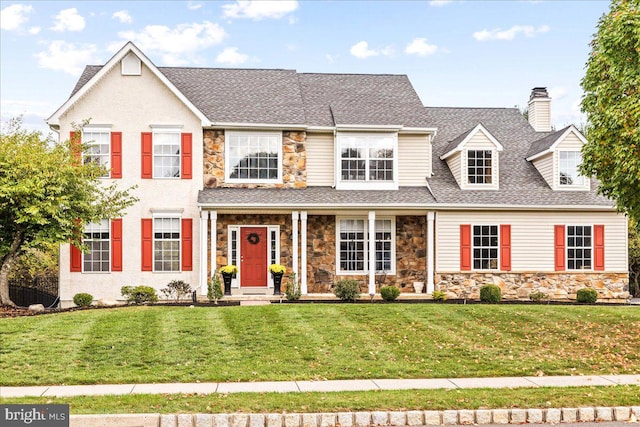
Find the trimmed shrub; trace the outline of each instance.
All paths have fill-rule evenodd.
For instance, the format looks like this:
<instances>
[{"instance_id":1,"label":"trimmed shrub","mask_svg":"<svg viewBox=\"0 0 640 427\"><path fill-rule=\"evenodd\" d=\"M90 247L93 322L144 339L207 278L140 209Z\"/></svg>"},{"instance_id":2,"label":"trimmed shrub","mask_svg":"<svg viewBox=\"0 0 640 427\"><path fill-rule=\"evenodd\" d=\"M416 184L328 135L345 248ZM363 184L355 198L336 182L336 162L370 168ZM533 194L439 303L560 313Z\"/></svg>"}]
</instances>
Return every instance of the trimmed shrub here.
<instances>
[{"instance_id":1,"label":"trimmed shrub","mask_svg":"<svg viewBox=\"0 0 640 427\"><path fill-rule=\"evenodd\" d=\"M167 286L167 287L160 290L167 300L173 298L178 302L186 296L192 292L191 286L187 283L181 280L172 280Z\"/></svg>"},{"instance_id":2,"label":"trimmed shrub","mask_svg":"<svg viewBox=\"0 0 640 427\"><path fill-rule=\"evenodd\" d=\"M288 301L296 301L300 299L301 295L301 290L296 277L296 273L292 272L289 276L289 279L285 285L285 296Z\"/></svg>"},{"instance_id":3,"label":"trimmed shrub","mask_svg":"<svg viewBox=\"0 0 640 427\"><path fill-rule=\"evenodd\" d=\"M499 286L495 285L485 285L480 288L480 299L482 302L493 303L497 303L501 301L501 290Z\"/></svg>"},{"instance_id":4,"label":"trimmed shrub","mask_svg":"<svg viewBox=\"0 0 640 427\"><path fill-rule=\"evenodd\" d=\"M384 286L380 288L380 293L383 299L388 302L392 302L394 301L399 297L400 293L400 289L394 286Z\"/></svg>"},{"instance_id":5,"label":"trimmed shrub","mask_svg":"<svg viewBox=\"0 0 640 427\"><path fill-rule=\"evenodd\" d=\"M210 301L214 301L215 304L217 304L218 300L222 298L224 295L220 280L218 275L214 273L207 285L208 289L207 296Z\"/></svg>"},{"instance_id":6,"label":"trimmed shrub","mask_svg":"<svg viewBox=\"0 0 640 427\"><path fill-rule=\"evenodd\" d=\"M356 301L360 294L360 283L356 280L347 279L343 279L336 282L334 290L334 294L339 298L344 301L352 302Z\"/></svg>"},{"instance_id":7,"label":"trimmed shrub","mask_svg":"<svg viewBox=\"0 0 640 427\"><path fill-rule=\"evenodd\" d=\"M582 288L584 289L579 289L576 296L577 298L577 302L582 303L594 304L597 300L598 295L596 290L591 288Z\"/></svg>"},{"instance_id":8,"label":"trimmed shrub","mask_svg":"<svg viewBox=\"0 0 640 427\"><path fill-rule=\"evenodd\" d=\"M434 301L444 301L447 299L446 292L442 291L435 291L432 293L432 297Z\"/></svg>"},{"instance_id":9,"label":"trimmed shrub","mask_svg":"<svg viewBox=\"0 0 640 427\"><path fill-rule=\"evenodd\" d=\"M534 292L532 292L529 296L530 300L537 303L547 300L549 297L548 295L542 292L538 291Z\"/></svg>"},{"instance_id":10,"label":"trimmed shrub","mask_svg":"<svg viewBox=\"0 0 640 427\"><path fill-rule=\"evenodd\" d=\"M91 305L93 301L93 297L91 294L85 293L78 293L73 296L73 301L76 306L82 307L86 307L91 306Z\"/></svg>"},{"instance_id":11,"label":"trimmed shrub","mask_svg":"<svg viewBox=\"0 0 640 427\"><path fill-rule=\"evenodd\" d=\"M154 303L158 301L158 297L156 292L154 288L147 286L140 285L135 287L131 286L122 286L121 291L122 296L126 298L129 303L141 304L142 303Z\"/></svg>"}]
</instances>

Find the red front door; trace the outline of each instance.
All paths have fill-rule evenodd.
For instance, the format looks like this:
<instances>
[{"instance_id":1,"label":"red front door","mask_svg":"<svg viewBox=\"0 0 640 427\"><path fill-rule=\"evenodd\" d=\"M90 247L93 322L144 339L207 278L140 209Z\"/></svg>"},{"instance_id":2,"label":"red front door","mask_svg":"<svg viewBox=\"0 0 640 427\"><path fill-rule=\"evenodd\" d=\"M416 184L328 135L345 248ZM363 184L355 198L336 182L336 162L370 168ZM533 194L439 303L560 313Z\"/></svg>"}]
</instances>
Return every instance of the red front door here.
<instances>
[{"instance_id":1,"label":"red front door","mask_svg":"<svg viewBox=\"0 0 640 427\"><path fill-rule=\"evenodd\" d=\"M241 253L241 264L240 269L241 287L267 287L267 229L264 227L242 227L240 234L241 243L240 247Z\"/></svg>"}]
</instances>

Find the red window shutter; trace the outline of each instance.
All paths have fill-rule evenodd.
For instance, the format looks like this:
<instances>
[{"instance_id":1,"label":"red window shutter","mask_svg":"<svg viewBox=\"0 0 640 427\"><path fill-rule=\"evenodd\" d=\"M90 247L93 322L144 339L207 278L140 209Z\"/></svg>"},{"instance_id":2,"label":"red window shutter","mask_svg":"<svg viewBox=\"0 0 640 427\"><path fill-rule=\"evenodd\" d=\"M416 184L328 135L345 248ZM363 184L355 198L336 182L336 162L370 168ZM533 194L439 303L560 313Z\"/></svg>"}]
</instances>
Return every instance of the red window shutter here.
<instances>
[{"instance_id":1,"label":"red window shutter","mask_svg":"<svg viewBox=\"0 0 640 427\"><path fill-rule=\"evenodd\" d=\"M181 165L182 163L181 172L181 179L192 179L192 133L182 133L181 136Z\"/></svg>"},{"instance_id":2,"label":"red window shutter","mask_svg":"<svg viewBox=\"0 0 640 427\"><path fill-rule=\"evenodd\" d=\"M192 263L193 244L192 233L193 235L192 227L193 223L192 219L188 218L184 218L182 221L181 233L182 243L182 271L192 271L193 266Z\"/></svg>"},{"instance_id":3,"label":"red window shutter","mask_svg":"<svg viewBox=\"0 0 640 427\"><path fill-rule=\"evenodd\" d=\"M79 248L72 244L70 246L70 272L82 272L82 253Z\"/></svg>"},{"instance_id":4,"label":"red window shutter","mask_svg":"<svg viewBox=\"0 0 640 427\"><path fill-rule=\"evenodd\" d=\"M111 178L118 179L122 178L122 132L111 132Z\"/></svg>"},{"instance_id":5,"label":"red window shutter","mask_svg":"<svg viewBox=\"0 0 640 427\"><path fill-rule=\"evenodd\" d=\"M600 271L604 270L605 265L604 250L604 225L594 225L594 270Z\"/></svg>"},{"instance_id":6,"label":"red window shutter","mask_svg":"<svg viewBox=\"0 0 640 427\"><path fill-rule=\"evenodd\" d=\"M505 224L500 225L500 269L504 271L511 271L511 225Z\"/></svg>"},{"instance_id":7,"label":"red window shutter","mask_svg":"<svg viewBox=\"0 0 640 427\"><path fill-rule=\"evenodd\" d=\"M116 272L122 271L122 221L121 217L116 219L112 219L111 224L111 235L112 251L111 270Z\"/></svg>"},{"instance_id":8,"label":"red window shutter","mask_svg":"<svg viewBox=\"0 0 640 427\"><path fill-rule=\"evenodd\" d=\"M471 270L472 265L471 256L471 225L467 224L460 224L460 267L461 271L467 271Z\"/></svg>"},{"instance_id":9,"label":"red window shutter","mask_svg":"<svg viewBox=\"0 0 640 427\"><path fill-rule=\"evenodd\" d=\"M146 179L151 179L153 176L153 155L152 132L143 132L141 135L141 149L142 153L141 178Z\"/></svg>"},{"instance_id":10,"label":"red window shutter","mask_svg":"<svg viewBox=\"0 0 640 427\"><path fill-rule=\"evenodd\" d=\"M142 271L153 271L153 220L146 218L141 219L142 239L142 250L141 267Z\"/></svg>"},{"instance_id":11,"label":"red window shutter","mask_svg":"<svg viewBox=\"0 0 640 427\"><path fill-rule=\"evenodd\" d=\"M81 145L82 143L81 136L81 132L75 131L70 131L70 145L72 152L72 158L73 164L77 165L81 164L82 156L82 149Z\"/></svg>"},{"instance_id":12,"label":"red window shutter","mask_svg":"<svg viewBox=\"0 0 640 427\"><path fill-rule=\"evenodd\" d=\"M565 243L565 225L555 225L554 228L555 229L554 234L555 271L562 271L566 270L565 251L566 244Z\"/></svg>"}]
</instances>

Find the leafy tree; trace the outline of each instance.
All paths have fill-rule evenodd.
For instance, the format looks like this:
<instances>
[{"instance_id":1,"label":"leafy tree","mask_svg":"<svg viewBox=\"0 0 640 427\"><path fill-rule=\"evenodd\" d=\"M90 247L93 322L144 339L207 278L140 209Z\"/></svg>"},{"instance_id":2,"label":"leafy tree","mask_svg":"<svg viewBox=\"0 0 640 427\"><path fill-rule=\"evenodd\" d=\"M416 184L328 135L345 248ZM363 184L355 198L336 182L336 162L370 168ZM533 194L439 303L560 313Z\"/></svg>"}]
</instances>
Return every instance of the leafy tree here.
<instances>
[{"instance_id":1,"label":"leafy tree","mask_svg":"<svg viewBox=\"0 0 640 427\"><path fill-rule=\"evenodd\" d=\"M586 65L586 73L581 83L585 94L581 105L582 109L588 116L588 143L584 147L582 153L583 160L581 171L584 175L597 177L600 181L599 191L616 201L618 209L636 220L636 224L640 224L640 0L613 0L609 12L599 20L597 33L591 44L591 53Z\"/></svg>"},{"instance_id":2,"label":"leafy tree","mask_svg":"<svg viewBox=\"0 0 640 427\"><path fill-rule=\"evenodd\" d=\"M629 292L636 297L640 297L640 227L632 221L630 221L629 228Z\"/></svg>"},{"instance_id":3,"label":"leafy tree","mask_svg":"<svg viewBox=\"0 0 640 427\"><path fill-rule=\"evenodd\" d=\"M91 162L83 164L79 160L84 147L76 142L55 143L38 132L24 130L21 126L21 118L10 119L0 135L0 305L15 305L9 298L8 278L12 265L25 250L39 246L46 242L53 243L70 241L81 247L81 230L89 223L102 219L120 216L125 209L138 200L130 194L131 189L119 191L116 184L104 185L100 178L104 172L103 168Z\"/></svg>"}]
</instances>

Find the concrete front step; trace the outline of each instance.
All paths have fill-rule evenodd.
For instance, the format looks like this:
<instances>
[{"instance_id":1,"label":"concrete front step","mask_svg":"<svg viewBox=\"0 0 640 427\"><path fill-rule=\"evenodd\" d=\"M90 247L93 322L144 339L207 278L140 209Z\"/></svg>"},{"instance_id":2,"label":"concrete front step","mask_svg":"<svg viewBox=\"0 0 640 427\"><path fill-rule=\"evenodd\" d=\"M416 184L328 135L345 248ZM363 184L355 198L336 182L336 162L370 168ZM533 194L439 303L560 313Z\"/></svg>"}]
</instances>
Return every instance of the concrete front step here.
<instances>
[{"instance_id":1,"label":"concrete front step","mask_svg":"<svg viewBox=\"0 0 640 427\"><path fill-rule=\"evenodd\" d=\"M554 425L560 423L591 422L627 422L635 423L640 417L640 406L626 407L606 407L506 409L452 410L437 411L433 410L384 411L309 413L274 413L190 414L118 414L70 415L70 427L189 427L209 426L292 427L329 427L338 425L343 427L396 426L416 426L514 424L533 423Z\"/></svg>"}]
</instances>

